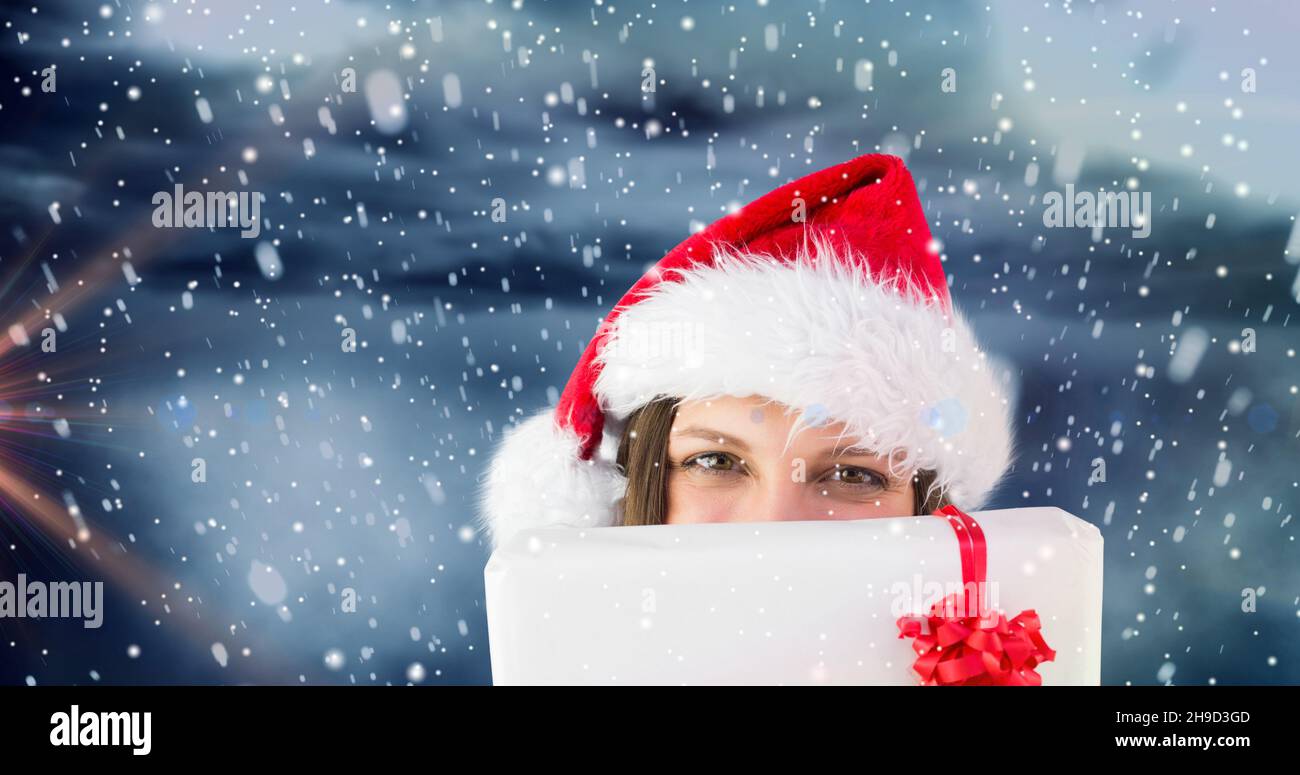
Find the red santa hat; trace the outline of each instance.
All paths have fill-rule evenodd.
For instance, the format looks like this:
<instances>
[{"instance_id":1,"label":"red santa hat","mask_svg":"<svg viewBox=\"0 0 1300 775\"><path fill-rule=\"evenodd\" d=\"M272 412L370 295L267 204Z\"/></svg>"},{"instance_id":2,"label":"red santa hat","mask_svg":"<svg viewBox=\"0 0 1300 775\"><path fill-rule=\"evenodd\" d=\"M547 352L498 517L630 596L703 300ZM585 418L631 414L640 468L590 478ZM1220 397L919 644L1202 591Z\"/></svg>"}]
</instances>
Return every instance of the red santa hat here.
<instances>
[{"instance_id":1,"label":"red santa hat","mask_svg":"<svg viewBox=\"0 0 1300 775\"><path fill-rule=\"evenodd\" d=\"M506 429L489 463L479 498L479 519L495 546L522 529L560 524L584 527L618 525L627 481L615 462L621 428L633 410L659 397L761 396L801 410L818 424L843 421L847 433L906 470L932 469L951 502L968 511L979 510L1012 461L1015 443L1012 410L999 378L964 316L951 304L946 278L909 172L897 156L865 155L786 184L683 241L636 282L604 319L578 362L557 405Z\"/></svg>"}]
</instances>

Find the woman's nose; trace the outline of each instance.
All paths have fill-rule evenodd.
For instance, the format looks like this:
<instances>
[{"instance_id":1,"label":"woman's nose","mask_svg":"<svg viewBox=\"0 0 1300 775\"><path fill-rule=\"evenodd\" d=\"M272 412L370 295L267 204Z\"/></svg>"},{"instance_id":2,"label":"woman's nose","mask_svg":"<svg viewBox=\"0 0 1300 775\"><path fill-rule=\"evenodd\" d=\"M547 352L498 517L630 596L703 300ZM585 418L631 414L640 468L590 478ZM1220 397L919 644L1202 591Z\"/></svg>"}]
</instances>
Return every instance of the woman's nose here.
<instances>
[{"instance_id":1,"label":"woman's nose","mask_svg":"<svg viewBox=\"0 0 1300 775\"><path fill-rule=\"evenodd\" d=\"M791 481L775 481L760 489L756 494L756 502L748 505L752 512L747 521L789 521L819 519L814 502L810 502L807 484Z\"/></svg>"}]
</instances>

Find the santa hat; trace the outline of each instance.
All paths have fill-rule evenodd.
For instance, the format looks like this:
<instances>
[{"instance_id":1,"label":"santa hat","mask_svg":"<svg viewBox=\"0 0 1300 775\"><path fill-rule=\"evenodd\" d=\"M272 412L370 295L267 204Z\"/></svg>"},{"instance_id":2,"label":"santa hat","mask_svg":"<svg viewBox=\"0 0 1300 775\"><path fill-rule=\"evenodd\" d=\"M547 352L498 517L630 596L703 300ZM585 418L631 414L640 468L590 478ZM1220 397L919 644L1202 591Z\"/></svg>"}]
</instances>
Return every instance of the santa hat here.
<instances>
[{"instance_id":1,"label":"santa hat","mask_svg":"<svg viewBox=\"0 0 1300 775\"><path fill-rule=\"evenodd\" d=\"M636 282L604 319L578 362L557 405L506 428L488 466L480 495L480 524L488 530L494 547L521 529L550 525L589 527L619 525L627 480L615 463L621 428L632 411L659 397L759 396L781 402L823 423L837 421L877 454L901 461L904 470L933 469L950 502L968 511L979 510L1012 460L1015 443L1012 408L968 321L951 304L946 279L911 177L899 158L873 153L820 171L778 188L683 241Z\"/></svg>"}]
</instances>

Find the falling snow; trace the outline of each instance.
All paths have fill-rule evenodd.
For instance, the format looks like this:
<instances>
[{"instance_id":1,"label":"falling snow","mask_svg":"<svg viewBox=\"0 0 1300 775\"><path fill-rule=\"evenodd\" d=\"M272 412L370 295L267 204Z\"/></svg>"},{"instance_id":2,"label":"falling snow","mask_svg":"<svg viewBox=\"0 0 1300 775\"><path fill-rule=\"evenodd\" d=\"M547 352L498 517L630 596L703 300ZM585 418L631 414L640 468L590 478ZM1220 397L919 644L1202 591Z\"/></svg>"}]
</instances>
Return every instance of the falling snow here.
<instances>
[{"instance_id":1,"label":"falling snow","mask_svg":"<svg viewBox=\"0 0 1300 775\"><path fill-rule=\"evenodd\" d=\"M1300 569L1296 544L1300 242L1294 42L1259 9L1144 2L1119 6L877 3L613 4L303 2L54 4L35 0L0 15L10 73L0 93L0 161L8 181L0 241L3 454L0 580L25 571L107 583L105 627L73 641L58 622L18 633L0 622L0 680L10 683L235 681L434 684L490 681L482 573L487 550L473 517L484 459L506 427L556 399L598 320L643 271L680 240L780 184L864 152L897 153L913 172L956 298L1013 382L1021 452L994 506L1056 505L1101 527L1106 541L1104 683L1296 683ZM1043 221L1045 195L1065 190L1150 193L1149 228L1051 228ZM261 231L253 240L198 207L176 228L155 228L153 196L179 187L202 192L257 192Z\"/></svg>"}]
</instances>

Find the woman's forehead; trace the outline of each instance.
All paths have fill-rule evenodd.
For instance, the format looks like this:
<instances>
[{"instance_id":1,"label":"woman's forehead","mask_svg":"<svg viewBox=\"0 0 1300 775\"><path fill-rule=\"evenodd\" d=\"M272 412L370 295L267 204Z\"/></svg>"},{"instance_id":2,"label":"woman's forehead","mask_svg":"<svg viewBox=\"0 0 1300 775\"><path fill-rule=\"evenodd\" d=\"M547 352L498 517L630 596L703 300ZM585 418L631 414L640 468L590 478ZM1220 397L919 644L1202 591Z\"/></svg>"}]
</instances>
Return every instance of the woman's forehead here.
<instances>
[{"instance_id":1,"label":"woman's forehead","mask_svg":"<svg viewBox=\"0 0 1300 775\"><path fill-rule=\"evenodd\" d=\"M672 429L672 436L733 444L741 448L786 450L793 452L875 455L869 448L858 446L859 439L846 435L844 422L828 422L818 407L795 407L758 396L741 397L723 396L682 402L678 407Z\"/></svg>"}]
</instances>

